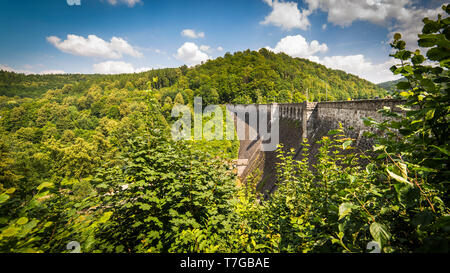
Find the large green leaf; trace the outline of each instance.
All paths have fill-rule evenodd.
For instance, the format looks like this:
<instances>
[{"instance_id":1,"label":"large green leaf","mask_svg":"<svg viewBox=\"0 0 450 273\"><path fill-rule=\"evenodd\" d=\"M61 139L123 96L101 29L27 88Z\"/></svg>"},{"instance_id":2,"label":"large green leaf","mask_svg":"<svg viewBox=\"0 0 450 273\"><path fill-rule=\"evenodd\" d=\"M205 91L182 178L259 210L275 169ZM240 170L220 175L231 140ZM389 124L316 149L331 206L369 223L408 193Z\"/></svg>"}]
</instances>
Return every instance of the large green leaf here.
<instances>
[{"instance_id":1,"label":"large green leaf","mask_svg":"<svg viewBox=\"0 0 450 273\"><path fill-rule=\"evenodd\" d=\"M402 183L398 183L394 185L394 187L397 193L397 197L399 202L406 208L411 208L416 206L420 199L420 192L418 188L413 186Z\"/></svg>"},{"instance_id":2,"label":"large green leaf","mask_svg":"<svg viewBox=\"0 0 450 273\"><path fill-rule=\"evenodd\" d=\"M400 82L395 86L400 90L406 90L411 88L411 86L409 82Z\"/></svg>"},{"instance_id":3,"label":"large green leaf","mask_svg":"<svg viewBox=\"0 0 450 273\"><path fill-rule=\"evenodd\" d=\"M432 145L430 146L438 150L442 153L448 156L450 156L450 152L446 149L442 147L434 146L436 145Z\"/></svg>"},{"instance_id":4,"label":"large green leaf","mask_svg":"<svg viewBox=\"0 0 450 273\"><path fill-rule=\"evenodd\" d=\"M48 188L53 187L53 183L49 182L44 182L38 186L37 189L40 190L44 188Z\"/></svg>"},{"instance_id":5,"label":"large green leaf","mask_svg":"<svg viewBox=\"0 0 450 273\"><path fill-rule=\"evenodd\" d=\"M375 241L379 243L381 245L379 246L383 246L390 240L391 236L391 235L387 227L383 224L377 222L373 222L370 226L370 232Z\"/></svg>"},{"instance_id":6,"label":"large green leaf","mask_svg":"<svg viewBox=\"0 0 450 273\"><path fill-rule=\"evenodd\" d=\"M431 49L427 52L427 56L430 60L437 61L441 61L450 58L450 52L447 52L449 51L442 48L437 47Z\"/></svg>"},{"instance_id":7,"label":"large green leaf","mask_svg":"<svg viewBox=\"0 0 450 273\"><path fill-rule=\"evenodd\" d=\"M348 148L352 143L354 141L350 140L345 141L342 145L342 146L344 150Z\"/></svg>"},{"instance_id":8,"label":"large green leaf","mask_svg":"<svg viewBox=\"0 0 450 273\"><path fill-rule=\"evenodd\" d=\"M353 209L355 209L358 207L355 205L351 203L347 202L346 203L342 203L339 207L339 220L340 220L351 213Z\"/></svg>"},{"instance_id":9,"label":"large green leaf","mask_svg":"<svg viewBox=\"0 0 450 273\"><path fill-rule=\"evenodd\" d=\"M18 219L16 223L19 225L23 225L27 223L28 222L28 218L26 217L20 217L22 218Z\"/></svg>"},{"instance_id":10,"label":"large green leaf","mask_svg":"<svg viewBox=\"0 0 450 273\"><path fill-rule=\"evenodd\" d=\"M392 172L387 169L386 170L390 177L394 179L399 182L411 185L413 185L413 184L403 177L396 174Z\"/></svg>"},{"instance_id":11,"label":"large green leaf","mask_svg":"<svg viewBox=\"0 0 450 273\"><path fill-rule=\"evenodd\" d=\"M9 199L9 195L8 195L4 193L0 195L0 204L5 202Z\"/></svg>"}]
</instances>

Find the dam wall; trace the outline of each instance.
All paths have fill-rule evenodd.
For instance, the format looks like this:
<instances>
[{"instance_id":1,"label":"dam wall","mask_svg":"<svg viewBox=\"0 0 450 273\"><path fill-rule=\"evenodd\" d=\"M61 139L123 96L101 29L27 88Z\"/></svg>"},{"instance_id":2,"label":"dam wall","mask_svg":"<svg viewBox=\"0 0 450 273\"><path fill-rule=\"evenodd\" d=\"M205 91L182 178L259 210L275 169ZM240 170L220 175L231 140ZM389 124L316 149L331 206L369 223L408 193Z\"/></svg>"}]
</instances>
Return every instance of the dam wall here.
<instances>
[{"instance_id":1,"label":"dam wall","mask_svg":"<svg viewBox=\"0 0 450 273\"><path fill-rule=\"evenodd\" d=\"M317 153L318 145L314 144L331 130L339 128L341 123L347 136L356 140L353 145L364 150L371 149L373 144L371 140L364 137L364 132L374 130L364 125L363 118L370 117L379 122L387 119L378 111L385 107L389 107L395 111L402 112L397 106L405 102L401 100L389 99L387 100L364 100L348 101L326 102L306 102L298 104L269 104L264 106L270 109L275 106L278 107L279 115L279 143L282 144L285 150L294 149L298 151L301 145L302 139L306 138L310 144L310 152L313 156ZM275 166L278 161L275 151L262 151L261 146L265 141L259 136L256 140L241 140L240 145L238 165L238 176L242 183L246 183L250 179L258 179L258 191L269 194L276 189L276 173ZM247 115L245 119L246 130L259 132L258 126L249 124ZM251 105L258 109L261 105ZM258 116L258 124L261 117ZM299 159L299 152L296 159ZM269 129L271 124L268 124Z\"/></svg>"}]
</instances>

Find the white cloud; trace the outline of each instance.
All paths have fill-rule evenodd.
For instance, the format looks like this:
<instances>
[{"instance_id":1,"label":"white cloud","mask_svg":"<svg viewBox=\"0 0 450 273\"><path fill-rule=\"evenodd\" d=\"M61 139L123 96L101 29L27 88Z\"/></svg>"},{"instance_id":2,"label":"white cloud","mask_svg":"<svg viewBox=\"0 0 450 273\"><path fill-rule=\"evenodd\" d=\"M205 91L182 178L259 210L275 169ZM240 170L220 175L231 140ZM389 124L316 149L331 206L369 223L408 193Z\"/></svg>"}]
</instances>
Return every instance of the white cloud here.
<instances>
[{"instance_id":1,"label":"white cloud","mask_svg":"<svg viewBox=\"0 0 450 273\"><path fill-rule=\"evenodd\" d=\"M207 60L210 58L207 54L203 51L194 43L190 42L186 42L178 49L176 54L173 56L178 59L182 61L187 64L191 65L195 65Z\"/></svg>"},{"instance_id":2,"label":"white cloud","mask_svg":"<svg viewBox=\"0 0 450 273\"><path fill-rule=\"evenodd\" d=\"M216 52L220 52L224 50L221 46L219 46L216 48L212 48L211 46L207 45L200 45L199 49L204 52L210 54Z\"/></svg>"},{"instance_id":3,"label":"white cloud","mask_svg":"<svg viewBox=\"0 0 450 273\"><path fill-rule=\"evenodd\" d=\"M403 39L407 42L407 46L412 49L417 48L417 34L421 32L423 26L422 17L436 18L438 13L443 13L440 7L433 9L421 8L414 6L417 1L413 0L304 0L309 8L298 11L296 3L273 0L262 0L274 9L262 24L273 24L286 29L298 28L306 30L309 25L308 16L314 11L319 10L328 13L328 22L344 27L351 25L355 21L366 21L386 27L389 31L389 40L397 32L402 33ZM392 60L378 64L374 64L363 55L335 56L320 58L314 54L327 52L327 46L316 41L308 43L301 35L284 37L274 48L265 47L275 52L283 52L294 57L304 57L334 69L339 69L376 83L398 79L389 69L396 61ZM324 24L321 29L326 29L328 25Z\"/></svg>"},{"instance_id":4,"label":"white cloud","mask_svg":"<svg viewBox=\"0 0 450 273\"><path fill-rule=\"evenodd\" d=\"M298 28L306 31L310 25L308 17L315 11L320 10L328 14L328 22L344 27L350 26L355 21L366 21L386 27L390 31L388 39L392 40L393 34L397 32L401 33L409 48L413 49L417 48L417 35L421 30L423 26L422 20L424 17L435 18L439 13L443 13L440 7L444 2L439 0L435 1L437 7L433 9L415 7L418 1L414 0L303 0L309 7L304 9L299 10L296 2L286 2L282 0L262 0L272 8L272 11L261 24L271 24L287 30ZM321 28L326 30L326 23Z\"/></svg>"},{"instance_id":5,"label":"white cloud","mask_svg":"<svg viewBox=\"0 0 450 273\"><path fill-rule=\"evenodd\" d=\"M422 21L423 18L428 17L431 19L436 19L438 14L443 12L440 7L435 9L410 9L406 15L398 19L397 23L393 26L388 28L390 29L389 37L391 41L392 39L393 35L398 32L402 34L402 38L407 44L408 48L412 49L419 48L417 43L418 39L418 34L421 33L422 29L424 25Z\"/></svg>"},{"instance_id":6,"label":"white cloud","mask_svg":"<svg viewBox=\"0 0 450 273\"><path fill-rule=\"evenodd\" d=\"M394 75L389 69L396 61L392 59L386 62L379 64L374 64L363 55L359 54L357 55L324 57L322 58L315 54L324 53L329 49L325 43L321 44L315 40L309 43L304 37L300 35L295 36L287 36L280 40L274 48L266 47L268 49L276 53L282 52L291 56L305 58L321 64L333 69L338 69L358 76L371 82L378 83L398 79L399 77Z\"/></svg>"},{"instance_id":7,"label":"white cloud","mask_svg":"<svg viewBox=\"0 0 450 273\"><path fill-rule=\"evenodd\" d=\"M208 52L210 52L211 48L210 46L206 45L202 45L199 47L201 51Z\"/></svg>"},{"instance_id":8,"label":"white cloud","mask_svg":"<svg viewBox=\"0 0 450 273\"><path fill-rule=\"evenodd\" d=\"M134 73L138 73L146 71L153 69L149 67L134 68L134 66L130 63L119 61L107 61L102 63L94 64L93 66L93 70L95 73L102 74L115 74Z\"/></svg>"},{"instance_id":9,"label":"white cloud","mask_svg":"<svg viewBox=\"0 0 450 273\"><path fill-rule=\"evenodd\" d=\"M143 68L139 68L135 69L134 73L139 73L151 70L154 68L151 67L141 67Z\"/></svg>"},{"instance_id":10,"label":"white cloud","mask_svg":"<svg viewBox=\"0 0 450 273\"><path fill-rule=\"evenodd\" d=\"M276 53L283 52L293 57L298 57L307 58L317 53L324 53L329 50L325 43L320 44L318 41L314 40L309 44L304 37L300 35L296 35L294 36L287 36L281 39L274 48L266 47L268 49Z\"/></svg>"},{"instance_id":11,"label":"white cloud","mask_svg":"<svg viewBox=\"0 0 450 273\"><path fill-rule=\"evenodd\" d=\"M184 29L181 33L182 36L195 39L198 38L204 38L205 36L204 32L196 32L195 30L189 29Z\"/></svg>"},{"instance_id":12,"label":"white cloud","mask_svg":"<svg viewBox=\"0 0 450 273\"><path fill-rule=\"evenodd\" d=\"M63 52L79 56L96 57L116 59L121 58L123 54L129 55L135 57L143 57L142 53L138 51L129 44L123 38L113 37L111 38L110 42L105 41L95 35L90 35L86 38L77 35L69 34L66 40L62 41L59 37L53 36L47 37L47 41Z\"/></svg>"},{"instance_id":13,"label":"white cloud","mask_svg":"<svg viewBox=\"0 0 450 273\"><path fill-rule=\"evenodd\" d=\"M359 55L341 56L335 56L329 57L319 58L315 56L310 58L311 60L319 63L324 65L329 68L342 70L348 73L356 75L362 78L370 81L374 83L379 83L399 79L400 77L393 74L389 69L393 65L395 64L395 60L390 60L386 62L379 64L374 64L369 60L366 59L364 55L358 54Z\"/></svg>"},{"instance_id":14,"label":"white cloud","mask_svg":"<svg viewBox=\"0 0 450 273\"><path fill-rule=\"evenodd\" d=\"M66 74L66 72L62 70L46 70L41 72L39 73L44 75L47 74Z\"/></svg>"},{"instance_id":15,"label":"white cloud","mask_svg":"<svg viewBox=\"0 0 450 273\"><path fill-rule=\"evenodd\" d=\"M106 1L112 5L116 5L120 3L126 4L130 7L133 7L134 5L142 3L142 1L140 0L108 0Z\"/></svg>"},{"instance_id":16,"label":"white cloud","mask_svg":"<svg viewBox=\"0 0 450 273\"><path fill-rule=\"evenodd\" d=\"M322 0L304 0L308 5L308 9L301 12L307 15L316 10L321 10L328 13L328 22L344 27L351 25L356 20L366 21L386 27L390 30L389 39L392 39L394 33L399 32L403 34L404 39L411 48L417 48L417 35L421 30L423 26L422 19L425 17L436 18L438 13L443 13L440 7L442 3L436 2L440 6L434 9L420 8L414 6L417 1L413 0Z\"/></svg>"},{"instance_id":17,"label":"white cloud","mask_svg":"<svg viewBox=\"0 0 450 273\"><path fill-rule=\"evenodd\" d=\"M135 70L132 64L120 61L105 61L107 62L97 63L99 64L94 64L93 67L95 73L104 74L114 74L129 73L133 73Z\"/></svg>"},{"instance_id":18,"label":"white cloud","mask_svg":"<svg viewBox=\"0 0 450 273\"><path fill-rule=\"evenodd\" d=\"M268 5L272 7L273 6L272 1L273 0L264 0L262 1L268 4Z\"/></svg>"},{"instance_id":19,"label":"white cloud","mask_svg":"<svg viewBox=\"0 0 450 273\"><path fill-rule=\"evenodd\" d=\"M300 29L305 30L311 25L308 19L308 15L311 13L309 10L305 10L301 11L299 10L296 2L287 2L275 0L274 1L268 0L262 0L269 5L272 9L271 13L264 18L266 19L260 23L266 25L271 24L286 30L297 28Z\"/></svg>"},{"instance_id":20,"label":"white cloud","mask_svg":"<svg viewBox=\"0 0 450 273\"><path fill-rule=\"evenodd\" d=\"M363 20L382 25L384 25L389 18L400 18L406 16L408 12L406 6L411 0L363 0L365 1L357 0L306 0L309 6L309 10L313 11L319 9L328 13L328 21L341 26L349 26L354 21L359 20Z\"/></svg>"}]
</instances>

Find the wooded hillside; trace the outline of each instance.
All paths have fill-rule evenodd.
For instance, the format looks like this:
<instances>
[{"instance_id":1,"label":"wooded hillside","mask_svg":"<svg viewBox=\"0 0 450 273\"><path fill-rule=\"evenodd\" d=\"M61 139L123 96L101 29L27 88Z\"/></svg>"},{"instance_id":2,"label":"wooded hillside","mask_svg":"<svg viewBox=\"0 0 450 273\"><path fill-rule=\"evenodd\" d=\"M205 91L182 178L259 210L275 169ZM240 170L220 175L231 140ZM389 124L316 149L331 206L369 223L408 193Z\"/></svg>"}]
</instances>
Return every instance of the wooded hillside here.
<instances>
[{"instance_id":1,"label":"wooded hillside","mask_svg":"<svg viewBox=\"0 0 450 273\"><path fill-rule=\"evenodd\" d=\"M78 93L95 83L102 85L113 82L118 88L145 90L154 77L159 78L153 87L160 90L162 102L168 95L173 101L178 93L182 94L184 99L188 100L195 96L202 96L207 103L240 103L301 102L308 96L309 101L324 101L328 91L328 100L340 100L382 97L386 94L384 89L358 77L339 70L328 69L324 66L305 59L294 58L282 53L276 54L265 49L257 51L249 50L232 54L228 53L224 56L190 68L183 66L179 68L158 69L141 73L117 75L26 75L0 71L0 95L27 97L37 97L48 90L61 88L66 84L73 84L72 88Z\"/></svg>"}]
</instances>

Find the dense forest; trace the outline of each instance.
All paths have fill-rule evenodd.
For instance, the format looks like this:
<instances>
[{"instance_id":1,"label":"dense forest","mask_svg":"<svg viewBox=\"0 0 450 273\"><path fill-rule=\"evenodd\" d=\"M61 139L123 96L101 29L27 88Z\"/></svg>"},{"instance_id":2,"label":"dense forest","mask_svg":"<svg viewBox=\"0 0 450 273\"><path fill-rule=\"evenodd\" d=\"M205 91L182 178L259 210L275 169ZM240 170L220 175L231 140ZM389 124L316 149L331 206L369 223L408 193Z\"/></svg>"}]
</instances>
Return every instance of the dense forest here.
<instances>
[{"instance_id":1,"label":"dense forest","mask_svg":"<svg viewBox=\"0 0 450 273\"><path fill-rule=\"evenodd\" d=\"M316 164L308 164L308 143L303 143L303 161L294 160L294 151L278 150L278 190L266 201L256 189L257 180L250 179L244 186L238 181L234 164L239 146L239 141L173 140L170 134L171 110L174 105L192 106L193 98L200 95L206 104L321 101L334 100L383 97L387 91L355 76L302 59L272 53L267 50L238 52L192 67L154 70L136 74L110 75L25 75L1 71L0 79L0 252L70 252L67 243L78 241L83 252L367 252L367 243L374 243L381 252L448 252L450 239L449 180L449 116L450 20L440 17L435 21L427 19L418 44L428 50L425 56L418 51L410 52L399 34L395 35L392 45L399 64L391 68L393 73L406 78L395 86L405 103L402 107L407 114L401 115L388 109L381 110L389 118L381 123L368 118L364 122L378 131L379 135L369 133L375 144L373 151L358 151L352 146L353 140L346 137L343 128L332 131L321 140ZM450 7L443 6L444 13L450 14ZM358 159L369 163L361 167Z\"/></svg>"},{"instance_id":2,"label":"dense forest","mask_svg":"<svg viewBox=\"0 0 450 273\"><path fill-rule=\"evenodd\" d=\"M265 49L261 49L257 52L248 50L244 52L228 53L223 57L208 61L204 64L189 68L185 66L178 68L153 70L141 73L117 75L81 75L77 74L61 75L26 75L0 71L0 95L37 98L49 89L62 89L66 84L70 85L74 93L80 93L87 89L94 84L104 87L113 83L115 88L131 90L146 90L155 77L159 80L152 85L161 95L162 102L169 96L173 101L178 93L182 94L185 101L192 100L192 96L201 96L206 98L206 103L216 104L233 103L238 104L242 103L301 102L305 100L307 95L309 101L324 101L328 93L328 100L342 100L381 97L385 96L385 90L365 80L342 71L329 69L324 66L305 59L293 58L283 53L276 54Z\"/></svg>"}]
</instances>

